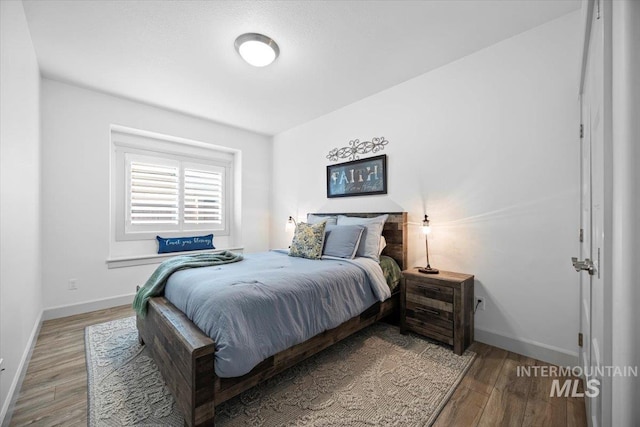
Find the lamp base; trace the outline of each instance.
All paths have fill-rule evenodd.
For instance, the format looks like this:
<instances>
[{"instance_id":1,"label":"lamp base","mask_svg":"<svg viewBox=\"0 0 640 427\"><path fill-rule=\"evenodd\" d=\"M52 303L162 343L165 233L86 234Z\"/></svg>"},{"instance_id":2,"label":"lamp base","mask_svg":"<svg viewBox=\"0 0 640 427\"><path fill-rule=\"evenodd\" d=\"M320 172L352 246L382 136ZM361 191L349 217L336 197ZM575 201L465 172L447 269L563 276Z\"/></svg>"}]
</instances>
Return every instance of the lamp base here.
<instances>
[{"instance_id":1,"label":"lamp base","mask_svg":"<svg viewBox=\"0 0 640 427\"><path fill-rule=\"evenodd\" d=\"M440 270L429 267L425 267L423 268L419 268L419 270L418 271L425 274L438 274Z\"/></svg>"}]
</instances>

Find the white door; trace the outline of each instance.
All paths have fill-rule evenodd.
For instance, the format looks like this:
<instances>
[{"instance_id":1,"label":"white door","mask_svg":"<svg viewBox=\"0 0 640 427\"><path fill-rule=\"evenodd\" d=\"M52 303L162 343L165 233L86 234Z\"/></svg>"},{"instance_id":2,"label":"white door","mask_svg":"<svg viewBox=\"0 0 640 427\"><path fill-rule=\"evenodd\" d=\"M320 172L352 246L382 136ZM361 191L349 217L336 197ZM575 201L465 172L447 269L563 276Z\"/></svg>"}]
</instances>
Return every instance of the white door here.
<instances>
[{"instance_id":1,"label":"white door","mask_svg":"<svg viewBox=\"0 0 640 427\"><path fill-rule=\"evenodd\" d=\"M597 374L603 362L604 324L604 298L601 262L604 236L604 124L604 60L603 56L604 44L603 22L600 10L595 10L593 14L585 67L583 71L583 84L581 96L581 112L583 131L581 142L581 225L583 232L580 260L591 260L594 268L581 270L581 295L580 308L581 320L580 325L583 338L583 344L580 350L580 363L584 369L586 381L597 380L602 386L602 379ZM591 397L585 397L589 426L596 427L602 426L602 397L599 393ZM589 268L587 262L582 268ZM599 9L597 0L594 6Z\"/></svg>"},{"instance_id":2,"label":"white door","mask_svg":"<svg viewBox=\"0 0 640 427\"><path fill-rule=\"evenodd\" d=\"M583 133L583 137L581 141L581 240L580 260L593 260L592 253L591 225L592 221L591 204L592 195L591 180L591 144L589 99L585 93L581 98L581 110ZM579 350L580 364L587 374L591 363L591 300L592 274L580 273L580 328L582 336L582 346ZM586 405L587 415L592 409L591 403L587 398ZM587 375L585 379L589 380L591 376Z\"/></svg>"}]
</instances>

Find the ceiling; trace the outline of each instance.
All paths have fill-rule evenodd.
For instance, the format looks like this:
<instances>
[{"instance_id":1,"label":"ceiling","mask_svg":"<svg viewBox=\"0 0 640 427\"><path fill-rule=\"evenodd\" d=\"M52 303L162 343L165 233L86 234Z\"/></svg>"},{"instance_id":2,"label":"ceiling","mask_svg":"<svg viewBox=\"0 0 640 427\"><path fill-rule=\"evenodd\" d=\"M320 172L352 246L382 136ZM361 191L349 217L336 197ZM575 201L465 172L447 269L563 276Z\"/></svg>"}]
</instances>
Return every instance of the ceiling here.
<instances>
[{"instance_id":1,"label":"ceiling","mask_svg":"<svg viewBox=\"0 0 640 427\"><path fill-rule=\"evenodd\" d=\"M135 100L270 135L281 132L407 80L579 8L581 0L409 1L221 1L94 0L47 1L24 0L24 6L34 46L43 76L80 85ZM234 49L234 39L245 31L262 33L276 40L281 50L279 58L268 67L255 68L245 63Z\"/></svg>"}]
</instances>

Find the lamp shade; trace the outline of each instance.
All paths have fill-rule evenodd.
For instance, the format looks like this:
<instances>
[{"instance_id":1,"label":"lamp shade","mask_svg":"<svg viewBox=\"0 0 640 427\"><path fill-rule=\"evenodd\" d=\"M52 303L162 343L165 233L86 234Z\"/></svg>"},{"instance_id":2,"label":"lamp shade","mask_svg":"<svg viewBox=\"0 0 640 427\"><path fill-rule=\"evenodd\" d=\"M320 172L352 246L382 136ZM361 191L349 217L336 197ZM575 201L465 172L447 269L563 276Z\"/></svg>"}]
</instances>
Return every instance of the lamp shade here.
<instances>
[{"instance_id":1,"label":"lamp shade","mask_svg":"<svg viewBox=\"0 0 640 427\"><path fill-rule=\"evenodd\" d=\"M428 235L431 231L431 229L429 223L428 217L425 213L424 219L422 225L422 230L423 234Z\"/></svg>"},{"instance_id":2,"label":"lamp shade","mask_svg":"<svg viewBox=\"0 0 640 427\"><path fill-rule=\"evenodd\" d=\"M287 222L285 226L285 229L288 233L296 229L297 223L293 217L291 216L289 216Z\"/></svg>"}]
</instances>

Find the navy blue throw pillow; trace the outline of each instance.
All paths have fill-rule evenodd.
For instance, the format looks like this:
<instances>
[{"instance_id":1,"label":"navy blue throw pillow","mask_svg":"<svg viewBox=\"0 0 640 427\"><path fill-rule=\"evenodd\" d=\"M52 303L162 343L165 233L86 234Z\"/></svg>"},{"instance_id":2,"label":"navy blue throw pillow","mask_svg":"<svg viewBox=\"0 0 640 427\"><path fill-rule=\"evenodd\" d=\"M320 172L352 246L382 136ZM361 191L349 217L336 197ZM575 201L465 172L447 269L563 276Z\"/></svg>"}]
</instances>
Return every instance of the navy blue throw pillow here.
<instances>
[{"instance_id":1,"label":"navy blue throw pillow","mask_svg":"<svg viewBox=\"0 0 640 427\"><path fill-rule=\"evenodd\" d=\"M158 242L158 253L166 253L188 251L211 249L215 249L213 242L213 234L203 236L168 238L164 238L159 236L155 236Z\"/></svg>"}]
</instances>

